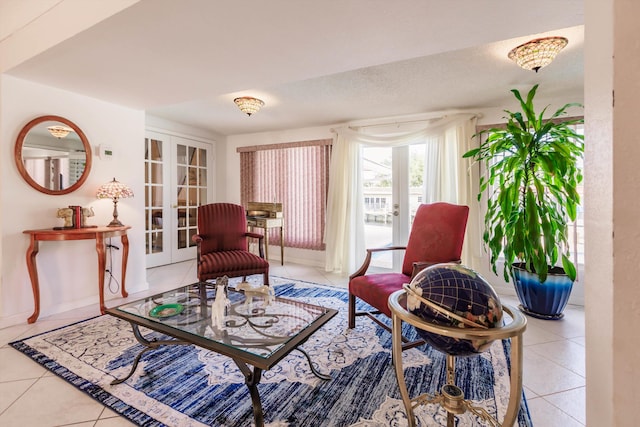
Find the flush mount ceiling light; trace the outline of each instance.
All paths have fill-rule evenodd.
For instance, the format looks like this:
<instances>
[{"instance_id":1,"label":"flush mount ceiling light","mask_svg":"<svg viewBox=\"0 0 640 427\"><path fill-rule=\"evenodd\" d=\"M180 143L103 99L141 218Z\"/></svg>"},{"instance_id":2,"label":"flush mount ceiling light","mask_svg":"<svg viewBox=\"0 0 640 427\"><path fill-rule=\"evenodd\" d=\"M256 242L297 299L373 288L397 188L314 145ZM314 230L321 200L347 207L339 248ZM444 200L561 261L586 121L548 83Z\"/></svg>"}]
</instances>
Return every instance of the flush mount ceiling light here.
<instances>
[{"instance_id":1,"label":"flush mount ceiling light","mask_svg":"<svg viewBox=\"0 0 640 427\"><path fill-rule=\"evenodd\" d=\"M520 67L537 72L541 68L551 63L558 53L567 45L568 41L565 37L546 37L532 40L516 47L509 52L508 57L517 63Z\"/></svg>"},{"instance_id":2,"label":"flush mount ceiling light","mask_svg":"<svg viewBox=\"0 0 640 427\"><path fill-rule=\"evenodd\" d=\"M74 130L68 127L56 125L57 126L51 126L47 127L47 129L50 133L53 136L59 139L66 137L70 132L74 132L72 131Z\"/></svg>"},{"instance_id":3,"label":"flush mount ceiling light","mask_svg":"<svg viewBox=\"0 0 640 427\"><path fill-rule=\"evenodd\" d=\"M240 110L250 116L258 111L265 105L263 101L259 99L251 97L241 97L233 99L235 103Z\"/></svg>"}]
</instances>

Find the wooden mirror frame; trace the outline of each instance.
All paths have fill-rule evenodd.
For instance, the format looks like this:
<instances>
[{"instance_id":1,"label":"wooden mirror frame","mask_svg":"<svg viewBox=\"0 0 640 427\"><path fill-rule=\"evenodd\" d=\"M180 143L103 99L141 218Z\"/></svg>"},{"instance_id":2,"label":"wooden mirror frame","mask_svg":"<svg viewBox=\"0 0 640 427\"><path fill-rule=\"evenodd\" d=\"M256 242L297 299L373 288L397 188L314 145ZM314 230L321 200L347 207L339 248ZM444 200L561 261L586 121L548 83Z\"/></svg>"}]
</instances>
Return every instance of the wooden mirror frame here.
<instances>
[{"instance_id":1,"label":"wooden mirror frame","mask_svg":"<svg viewBox=\"0 0 640 427\"><path fill-rule=\"evenodd\" d=\"M61 195L70 193L78 189L84 183L88 176L91 169L92 161L92 156L91 147L86 136L80 128L73 122L63 117L52 115L48 115L35 118L25 125L20 132L16 141L14 155L17 168L24 180L33 188L43 193L51 195ZM85 150L86 159L84 171L78 180L72 185L61 190L52 190L44 187L37 183L29 174L25 168L23 161L22 151L25 138L30 130L39 124L46 121L59 122L73 129L81 140Z\"/></svg>"}]
</instances>

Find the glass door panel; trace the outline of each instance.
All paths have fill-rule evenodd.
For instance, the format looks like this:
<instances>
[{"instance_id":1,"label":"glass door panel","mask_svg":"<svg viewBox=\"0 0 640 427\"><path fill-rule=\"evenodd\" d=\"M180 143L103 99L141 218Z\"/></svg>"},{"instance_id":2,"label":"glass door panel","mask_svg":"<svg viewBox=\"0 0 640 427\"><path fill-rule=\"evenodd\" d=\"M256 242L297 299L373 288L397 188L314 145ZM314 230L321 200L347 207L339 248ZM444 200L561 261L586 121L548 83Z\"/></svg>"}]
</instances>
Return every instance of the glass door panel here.
<instances>
[{"instance_id":1,"label":"glass door panel","mask_svg":"<svg viewBox=\"0 0 640 427\"><path fill-rule=\"evenodd\" d=\"M362 175L365 219L365 248L371 248L389 246L403 246L407 244L410 231L417 208L423 201L424 190L425 144L396 147L363 147L362 152ZM373 253L371 266L400 271L405 251L386 251Z\"/></svg>"},{"instance_id":2,"label":"glass door panel","mask_svg":"<svg viewBox=\"0 0 640 427\"><path fill-rule=\"evenodd\" d=\"M166 197L169 187L168 169L164 163L170 142L167 136L159 134L149 134L145 141L145 246L147 257L147 267L171 263L170 253L167 239L171 224L168 220L169 209L165 202L169 198Z\"/></svg>"},{"instance_id":3,"label":"glass door panel","mask_svg":"<svg viewBox=\"0 0 640 427\"><path fill-rule=\"evenodd\" d=\"M409 146L409 224L409 230L411 229L418 206L424 202L424 195L426 194L425 183L425 171L426 149L426 144L415 144Z\"/></svg>"},{"instance_id":4,"label":"glass door panel","mask_svg":"<svg viewBox=\"0 0 640 427\"><path fill-rule=\"evenodd\" d=\"M393 195L392 186L393 182L392 167L392 147L363 147L361 151L362 155L362 179L364 202L365 248L377 248L393 245L393 233L392 224L393 220L392 199ZM392 268L393 264L393 258L392 251L374 252L371 264L373 267Z\"/></svg>"},{"instance_id":5,"label":"glass door panel","mask_svg":"<svg viewBox=\"0 0 640 427\"><path fill-rule=\"evenodd\" d=\"M175 137L175 169L176 225L175 233L176 241L172 250L172 262L194 258L196 254L196 246L191 237L197 233L197 207L207 203L210 199L209 195L211 191L209 187L207 169L208 159L211 155L212 146L196 141Z\"/></svg>"}]
</instances>

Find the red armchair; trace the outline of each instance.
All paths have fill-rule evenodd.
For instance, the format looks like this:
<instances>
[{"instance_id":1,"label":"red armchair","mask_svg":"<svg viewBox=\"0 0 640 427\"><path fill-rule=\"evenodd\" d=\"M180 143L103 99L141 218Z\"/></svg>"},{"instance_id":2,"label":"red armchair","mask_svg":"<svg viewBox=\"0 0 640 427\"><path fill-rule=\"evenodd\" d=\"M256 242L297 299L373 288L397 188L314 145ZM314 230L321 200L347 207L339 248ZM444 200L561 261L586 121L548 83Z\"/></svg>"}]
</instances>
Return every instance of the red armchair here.
<instances>
[{"instance_id":1,"label":"red armchair","mask_svg":"<svg viewBox=\"0 0 640 427\"><path fill-rule=\"evenodd\" d=\"M269 263L264 257L263 238L261 234L247 232L247 225L245 212L242 206L228 203L214 203L198 207L198 233L191 238L197 245L197 273L199 282L224 276L245 278L250 275L259 274L263 275L265 285L269 285ZM259 256L248 251L247 237L257 238L259 243Z\"/></svg>"},{"instance_id":2,"label":"red armchair","mask_svg":"<svg viewBox=\"0 0 640 427\"><path fill-rule=\"evenodd\" d=\"M388 298L393 292L402 288L403 284L409 283L414 275L423 268L437 263L452 262L460 262L461 254L469 209L469 207L440 202L420 205L416 213L407 245L372 249L368 249L364 263L349 279L349 302L348 306L349 328L355 328L355 316L366 315L386 329L390 328L374 315L382 313L391 318L391 313L388 307ZM373 253L388 250L405 250L405 255L401 272L366 274ZM356 311L356 298L360 298L375 309L370 311Z\"/></svg>"}]
</instances>

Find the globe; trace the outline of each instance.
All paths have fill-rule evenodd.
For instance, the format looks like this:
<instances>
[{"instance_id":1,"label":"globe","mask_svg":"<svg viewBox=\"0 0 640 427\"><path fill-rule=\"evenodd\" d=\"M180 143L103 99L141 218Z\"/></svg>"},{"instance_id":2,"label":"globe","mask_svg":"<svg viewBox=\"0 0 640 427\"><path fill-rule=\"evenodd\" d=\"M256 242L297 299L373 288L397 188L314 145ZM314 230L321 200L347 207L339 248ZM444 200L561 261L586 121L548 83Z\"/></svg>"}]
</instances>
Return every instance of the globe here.
<instances>
[{"instance_id":1,"label":"globe","mask_svg":"<svg viewBox=\"0 0 640 427\"><path fill-rule=\"evenodd\" d=\"M459 264L447 263L430 266L418 273L407 287L407 310L424 321L443 326L466 328L493 328L502 326L502 306L494 289L485 279L472 269ZM418 335L435 348L447 354L455 356L470 356L485 351L491 345L492 339L458 339L416 328Z\"/></svg>"}]
</instances>

